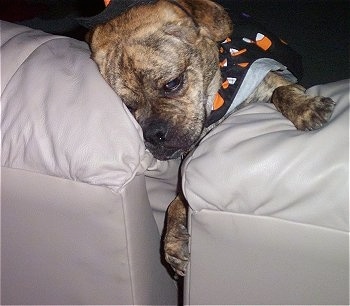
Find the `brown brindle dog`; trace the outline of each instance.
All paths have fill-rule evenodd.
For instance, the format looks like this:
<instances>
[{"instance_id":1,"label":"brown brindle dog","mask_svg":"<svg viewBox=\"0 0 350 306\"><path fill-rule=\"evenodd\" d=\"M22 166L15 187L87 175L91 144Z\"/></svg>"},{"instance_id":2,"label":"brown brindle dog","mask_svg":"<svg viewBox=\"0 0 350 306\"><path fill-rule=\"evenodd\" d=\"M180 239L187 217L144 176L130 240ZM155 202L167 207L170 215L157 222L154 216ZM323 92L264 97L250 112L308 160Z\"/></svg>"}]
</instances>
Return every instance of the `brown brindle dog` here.
<instances>
[{"instance_id":1,"label":"brown brindle dog","mask_svg":"<svg viewBox=\"0 0 350 306\"><path fill-rule=\"evenodd\" d=\"M146 147L157 159L164 160L181 157L195 147L204 135L226 117L207 127L205 123L212 109L215 97L222 83L219 62L218 42L228 37L234 29L229 16L221 6L209 0L160 0L150 4L135 6L108 22L95 27L89 34L89 40L92 52L92 57L96 62L102 75L127 106L142 128ZM261 83L240 106L253 102L270 102L300 130L312 130L320 127L330 118L335 103L329 98L307 96L303 87L292 83L276 73L269 72ZM180 195L169 205L164 243L165 258L179 275L184 275L189 258L188 243L189 236L186 227L186 203Z\"/></svg>"}]
</instances>

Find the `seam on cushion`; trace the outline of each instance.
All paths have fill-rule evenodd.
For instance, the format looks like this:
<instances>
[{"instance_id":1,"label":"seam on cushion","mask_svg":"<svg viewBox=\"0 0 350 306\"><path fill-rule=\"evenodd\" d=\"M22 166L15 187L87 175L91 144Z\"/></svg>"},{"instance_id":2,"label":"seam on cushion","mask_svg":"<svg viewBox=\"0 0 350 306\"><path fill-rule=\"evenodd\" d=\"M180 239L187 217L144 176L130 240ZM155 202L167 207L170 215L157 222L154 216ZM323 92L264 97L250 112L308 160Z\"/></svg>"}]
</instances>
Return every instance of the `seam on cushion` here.
<instances>
[{"instance_id":1,"label":"seam on cushion","mask_svg":"<svg viewBox=\"0 0 350 306\"><path fill-rule=\"evenodd\" d=\"M130 176L126 177L125 178L123 182L120 186L110 185L108 187L112 192L116 192L117 193L122 192L131 181L138 175L144 174L146 170L142 164L142 160L143 162L147 157L145 153L141 153L141 156L140 154L136 154L140 157L139 158L137 165L136 162L131 172ZM136 128L134 126L134 128L136 131L137 132Z\"/></svg>"},{"instance_id":2,"label":"seam on cushion","mask_svg":"<svg viewBox=\"0 0 350 306\"><path fill-rule=\"evenodd\" d=\"M286 219L277 217L276 216L262 215L258 215L246 213L239 213L235 212L227 211L212 210L207 208L205 208L199 211L193 211L196 215L201 213L201 212L205 213L206 212L210 213L227 214L231 214L239 216L245 216L258 219L271 219L282 222L288 223L305 227L311 227L326 230L333 231L335 232L348 234L350 232L347 230L342 230L340 229L323 226L309 223L305 223L293 220Z\"/></svg>"},{"instance_id":3,"label":"seam on cushion","mask_svg":"<svg viewBox=\"0 0 350 306\"><path fill-rule=\"evenodd\" d=\"M121 190L125 189L125 188L129 183L131 181L139 174L144 174L145 170L142 166L141 161L144 157L140 158L142 157L139 154L140 159L137 165L136 164L129 178L127 178L124 182L118 189Z\"/></svg>"},{"instance_id":4,"label":"seam on cushion","mask_svg":"<svg viewBox=\"0 0 350 306\"><path fill-rule=\"evenodd\" d=\"M187 180L188 169L193 161L194 160L199 158L195 156L195 150L189 157L185 159L185 160L180 167L182 168L180 169L182 178L181 179L181 187L183 191L185 198L188 198L186 194L191 193L195 195L195 196L203 201L208 203L206 199L205 198L201 196L191 188L191 182ZM198 212L198 210L196 210L192 207L190 202L188 200L188 204L193 212ZM211 206L216 208L212 210L218 211L222 211L218 207L210 203Z\"/></svg>"},{"instance_id":5,"label":"seam on cushion","mask_svg":"<svg viewBox=\"0 0 350 306\"><path fill-rule=\"evenodd\" d=\"M140 175L144 174L145 170L142 170L141 159L143 158L140 158L139 162L136 164L135 165L131 172L129 176L123 176L125 177L123 181L119 186L117 185L103 185L106 187L112 191L110 192L112 192L117 194L123 192L130 182L138 175ZM99 186L101 185L95 184L90 181L86 183L93 185Z\"/></svg>"},{"instance_id":6,"label":"seam on cushion","mask_svg":"<svg viewBox=\"0 0 350 306\"><path fill-rule=\"evenodd\" d=\"M215 210L207 208L204 208L200 210L193 210L191 207L191 212L188 213L192 215L196 215L202 212L209 212L221 214L230 214L244 216L260 219L272 219L277 221L284 222L296 225L307 227L311 227L326 230L342 233L349 234L349 230L335 228L335 227L324 226L311 223L307 223L295 220L283 218L271 215L259 215L252 213L242 213L223 210Z\"/></svg>"},{"instance_id":7,"label":"seam on cushion","mask_svg":"<svg viewBox=\"0 0 350 306\"><path fill-rule=\"evenodd\" d=\"M118 188L116 189L119 191L123 190L129 183L131 181L136 177L140 171L140 174L144 174L148 166L145 166L144 164L148 157L146 153L144 148L143 152L140 154L136 154L139 156L138 163L134 165L134 169L133 169L129 178L125 179L123 184ZM131 121L133 129L135 132L139 137L140 143L141 141L144 145L144 142L141 135L139 134L138 125L135 118L131 116L131 118L127 118ZM122 103L125 110L126 107L123 101L121 100ZM149 163L150 162L146 163L149 164Z\"/></svg>"},{"instance_id":8,"label":"seam on cushion","mask_svg":"<svg viewBox=\"0 0 350 306\"><path fill-rule=\"evenodd\" d=\"M192 214L196 214L200 213L204 211L208 211L222 213L230 213L240 215L244 215L259 218L269 218L273 219L307 226L311 226L333 230L341 232L349 233L349 229L341 229L337 226L338 227L327 225L321 225L314 223L310 220L307 221L303 220L295 220L291 217L286 217L278 216L274 214L256 214L256 209L250 212L236 212L225 209L220 208L213 204L208 202L206 199L196 192L194 192L192 188L189 187L190 184L187 182L186 192L183 188L185 198L187 199L186 193L192 193L192 202L194 197L195 198L194 202L198 201L198 199L204 203L206 203L206 206L199 209L194 209L189 200L188 199L188 204L190 208Z\"/></svg>"},{"instance_id":9,"label":"seam on cushion","mask_svg":"<svg viewBox=\"0 0 350 306\"><path fill-rule=\"evenodd\" d=\"M35 49L32 50L24 60L16 69L12 75L9 79L6 85L4 86L2 94L5 92L9 84L22 66L23 66L32 55L35 51L47 43L58 39L69 39L69 37L64 37L56 36L58 37L54 37L43 42L36 46ZM12 36L14 37L18 36L16 35L17 36ZM3 46L2 44L1 49Z\"/></svg>"},{"instance_id":10,"label":"seam on cushion","mask_svg":"<svg viewBox=\"0 0 350 306\"><path fill-rule=\"evenodd\" d=\"M25 34L34 30L36 29L28 28L24 31L23 32L19 32L13 36L9 37L10 38L5 41L2 40L1 44L1 48L5 45L11 40L14 38L15 38L20 35ZM2 23L1 21L0 26Z\"/></svg>"},{"instance_id":11,"label":"seam on cushion","mask_svg":"<svg viewBox=\"0 0 350 306\"><path fill-rule=\"evenodd\" d=\"M126 222L126 211L125 206L126 204L124 200L125 194L125 189L121 190L119 193L120 197L121 195L123 213L124 219L123 217L124 225L124 229L126 246L127 258L128 266L129 280L130 278L131 293L132 303L134 304L135 299L134 294L134 286L132 277L131 272L130 254L129 245L128 234L128 230Z\"/></svg>"},{"instance_id":12,"label":"seam on cushion","mask_svg":"<svg viewBox=\"0 0 350 306\"><path fill-rule=\"evenodd\" d=\"M104 187L109 189L112 193L117 194L123 192L128 185L138 174L138 167L135 167L131 173L131 175L125 178L121 184L121 185L117 186L119 185L98 184L94 183L90 176L85 179L81 179L77 180L70 177L60 176L58 174L52 173L44 172L39 169L33 169L17 167L12 165L2 164L1 163L1 167L3 167L11 169L15 169L19 170L26 171L43 175L46 175L58 178L69 180L86 184L94 186ZM140 175L144 173L140 172Z\"/></svg>"}]
</instances>

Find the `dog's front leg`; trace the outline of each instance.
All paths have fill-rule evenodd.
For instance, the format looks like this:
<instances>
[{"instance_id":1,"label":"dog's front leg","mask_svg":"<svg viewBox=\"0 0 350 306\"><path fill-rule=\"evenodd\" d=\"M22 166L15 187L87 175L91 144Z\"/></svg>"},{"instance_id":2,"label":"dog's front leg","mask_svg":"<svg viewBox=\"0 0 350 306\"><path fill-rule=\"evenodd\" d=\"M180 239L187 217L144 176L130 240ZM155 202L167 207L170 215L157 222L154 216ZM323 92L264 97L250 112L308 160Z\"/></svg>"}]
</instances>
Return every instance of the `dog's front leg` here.
<instances>
[{"instance_id":1,"label":"dog's front leg","mask_svg":"<svg viewBox=\"0 0 350 306\"><path fill-rule=\"evenodd\" d=\"M305 93L305 88L297 84L291 84L289 85L283 86L276 88L271 97L271 101L282 114L286 117L300 130L313 130L321 128L330 118L336 103L330 98L318 96L310 96Z\"/></svg>"},{"instance_id":2,"label":"dog's front leg","mask_svg":"<svg viewBox=\"0 0 350 306\"><path fill-rule=\"evenodd\" d=\"M188 263L189 257L189 235L187 229L187 204L179 194L172 202L169 206L167 212L167 221L166 230L164 238L164 245L165 257L166 261L170 264L172 268L178 275L183 276L185 275Z\"/></svg>"},{"instance_id":3,"label":"dog's front leg","mask_svg":"<svg viewBox=\"0 0 350 306\"><path fill-rule=\"evenodd\" d=\"M256 89L246 100L240 107L242 107L252 102L272 102L281 113L294 124L297 129L302 130L313 130L321 128L331 117L335 104L333 100L327 97L315 96L311 96L305 93L306 89L300 85L292 83L277 73L270 71Z\"/></svg>"}]
</instances>

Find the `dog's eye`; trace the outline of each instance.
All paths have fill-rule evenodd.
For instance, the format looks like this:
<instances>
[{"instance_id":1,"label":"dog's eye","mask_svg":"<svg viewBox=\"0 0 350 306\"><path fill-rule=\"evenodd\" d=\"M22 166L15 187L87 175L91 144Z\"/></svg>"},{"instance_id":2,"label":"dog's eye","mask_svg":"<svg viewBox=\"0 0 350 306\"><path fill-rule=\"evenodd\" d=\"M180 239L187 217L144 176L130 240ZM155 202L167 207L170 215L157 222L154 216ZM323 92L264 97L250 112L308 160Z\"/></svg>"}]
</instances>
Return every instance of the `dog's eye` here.
<instances>
[{"instance_id":1,"label":"dog's eye","mask_svg":"<svg viewBox=\"0 0 350 306\"><path fill-rule=\"evenodd\" d=\"M182 87L183 83L183 75L180 75L180 76L170 81L163 86L165 93L171 93L175 91L180 89Z\"/></svg>"}]
</instances>

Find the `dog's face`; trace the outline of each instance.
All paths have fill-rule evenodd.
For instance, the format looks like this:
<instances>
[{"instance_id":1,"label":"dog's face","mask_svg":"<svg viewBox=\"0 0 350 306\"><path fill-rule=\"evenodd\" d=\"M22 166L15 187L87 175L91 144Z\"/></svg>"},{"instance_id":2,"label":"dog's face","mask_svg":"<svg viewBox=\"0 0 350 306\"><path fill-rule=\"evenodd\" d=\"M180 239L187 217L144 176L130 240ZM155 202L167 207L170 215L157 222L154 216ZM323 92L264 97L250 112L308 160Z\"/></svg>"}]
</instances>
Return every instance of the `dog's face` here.
<instances>
[{"instance_id":1,"label":"dog's face","mask_svg":"<svg viewBox=\"0 0 350 306\"><path fill-rule=\"evenodd\" d=\"M146 146L156 158L162 160L176 158L190 150L200 138L203 131L204 122L211 109L213 99L221 83L219 67L217 42L226 38L231 32L231 20L222 7L208 0L178 0L174 5L174 1L160 0L152 4L134 7L106 24L98 26L90 33L90 44L93 58L98 65L102 75L127 106L142 128Z\"/></svg>"}]
</instances>

